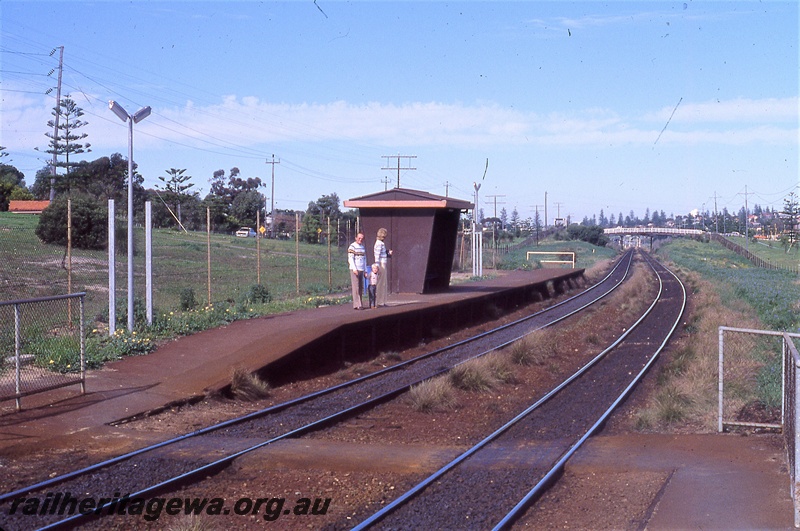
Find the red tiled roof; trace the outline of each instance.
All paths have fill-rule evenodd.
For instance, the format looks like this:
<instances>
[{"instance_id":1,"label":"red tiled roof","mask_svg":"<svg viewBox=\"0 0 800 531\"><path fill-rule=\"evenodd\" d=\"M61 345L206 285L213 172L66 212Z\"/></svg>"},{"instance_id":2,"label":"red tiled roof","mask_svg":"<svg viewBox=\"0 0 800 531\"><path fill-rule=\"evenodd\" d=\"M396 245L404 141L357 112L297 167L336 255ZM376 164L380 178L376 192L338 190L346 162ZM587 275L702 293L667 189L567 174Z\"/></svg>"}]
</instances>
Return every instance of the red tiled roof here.
<instances>
[{"instance_id":1,"label":"red tiled roof","mask_svg":"<svg viewBox=\"0 0 800 531\"><path fill-rule=\"evenodd\" d=\"M30 200L11 200L9 203L9 212L26 213L41 213L51 202L47 200L42 201Z\"/></svg>"}]
</instances>

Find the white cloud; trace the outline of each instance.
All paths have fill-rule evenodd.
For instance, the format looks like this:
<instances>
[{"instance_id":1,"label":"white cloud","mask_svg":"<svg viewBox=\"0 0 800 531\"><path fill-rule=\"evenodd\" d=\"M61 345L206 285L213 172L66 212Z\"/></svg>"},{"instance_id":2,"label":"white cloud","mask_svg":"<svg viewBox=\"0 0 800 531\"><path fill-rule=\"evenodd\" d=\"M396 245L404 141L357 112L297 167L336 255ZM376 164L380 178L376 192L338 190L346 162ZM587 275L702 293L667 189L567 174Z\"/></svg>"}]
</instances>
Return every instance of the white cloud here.
<instances>
[{"instance_id":1,"label":"white cloud","mask_svg":"<svg viewBox=\"0 0 800 531\"><path fill-rule=\"evenodd\" d=\"M136 125L136 149L190 146L198 149L236 153L261 152L263 146L290 142L317 145L331 141L372 146L433 146L476 147L533 145L550 146L652 145L658 137L660 143L695 145L705 143L735 146L753 144L796 145L798 137L798 98L735 99L726 101L682 102L678 108L665 107L637 117L628 117L609 109L587 109L577 112L542 115L484 102L472 104L429 102L352 104L345 101L293 104L267 102L256 97L228 95L215 104L202 106L190 100L178 108L154 108L152 117ZM11 150L28 150L47 147L46 124L49 117L48 99L9 92L4 94L0 143ZM126 127L109 112L105 101L90 97L81 103L88 125L85 129L96 153L125 152L127 147Z\"/></svg>"},{"instance_id":2,"label":"white cloud","mask_svg":"<svg viewBox=\"0 0 800 531\"><path fill-rule=\"evenodd\" d=\"M800 116L800 100L796 97L781 98L752 99L740 98L724 101L716 100L694 103L682 101L675 113L673 120L682 123L770 123L797 124ZM672 114L674 107L666 107L645 118L656 121L667 120Z\"/></svg>"}]
</instances>

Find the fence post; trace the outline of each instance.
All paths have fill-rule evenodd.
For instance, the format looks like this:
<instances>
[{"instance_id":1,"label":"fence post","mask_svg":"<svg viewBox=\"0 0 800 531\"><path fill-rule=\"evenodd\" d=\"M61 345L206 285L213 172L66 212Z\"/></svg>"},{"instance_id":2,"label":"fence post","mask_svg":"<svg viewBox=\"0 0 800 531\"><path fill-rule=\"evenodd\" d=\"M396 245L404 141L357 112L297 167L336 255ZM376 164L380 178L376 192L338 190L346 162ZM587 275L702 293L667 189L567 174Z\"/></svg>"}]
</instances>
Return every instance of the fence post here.
<instances>
[{"instance_id":1,"label":"fence post","mask_svg":"<svg viewBox=\"0 0 800 531\"><path fill-rule=\"evenodd\" d=\"M153 322L152 281L152 205L151 201L145 201L145 246L146 278L146 287L145 291L146 301L146 317L148 326L152 326Z\"/></svg>"},{"instance_id":2,"label":"fence post","mask_svg":"<svg viewBox=\"0 0 800 531\"><path fill-rule=\"evenodd\" d=\"M330 216L328 216L327 221L327 232L328 262L329 291L332 292L332 262L331 239L331 227Z\"/></svg>"},{"instance_id":3,"label":"fence post","mask_svg":"<svg viewBox=\"0 0 800 531\"><path fill-rule=\"evenodd\" d=\"M797 359L791 354L791 374L789 383L793 389L793 401L791 414L793 418L793 438L792 443L793 463L792 489L794 510L794 523L795 527L800 527L800 503L798 503L798 494L797 483L800 476L800 464L797 459L798 447L800 447L800 431L797 429L800 424L800 408L798 408L798 393L800 393L800 381L798 378L798 372Z\"/></svg>"},{"instance_id":4,"label":"fence post","mask_svg":"<svg viewBox=\"0 0 800 531\"><path fill-rule=\"evenodd\" d=\"M208 305L210 306L212 301L211 300L211 253L210 230L210 207L207 207L207 293Z\"/></svg>"},{"instance_id":5,"label":"fence post","mask_svg":"<svg viewBox=\"0 0 800 531\"><path fill-rule=\"evenodd\" d=\"M67 199L67 247L66 251L67 257L67 292L68 294L72 293L72 263L71 259L72 241L72 208L71 199ZM72 308L71 299L67 300L68 308L68 326L72 328Z\"/></svg>"},{"instance_id":6,"label":"fence post","mask_svg":"<svg viewBox=\"0 0 800 531\"><path fill-rule=\"evenodd\" d=\"M300 290L299 257L299 214L295 211L295 224L296 246L296 292L299 296Z\"/></svg>"},{"instance_id":7,"label":"fence post","mask_svg":"<svg viewBox=\"0 0 800 531\"><path fill-rule=\"evenodd\" d=\"M15 380L16 406L17 411L21 410L21 400L19 396L21 391L21 323L20 325L21 317L19 304L14 304L15 332L15 365L16 369Z\"/></svg>"},{"instance_id":8,"label":"fence post","mask_svg":"<svg viewBox=\"0 0 800 531\"><path fill-rule=\"evenodd\" d=\"M81 394L85 394L86 390L85 384L86 380L86 368L85 345L85 299L85 295L81 295L79 300L80 316L80 355L81 377L80 382Z\"/></svg>"},{"instance_id":9,"label":"fence post","mask_svg":"<svg viewBox=\"0 0 800 531\"><path fill-rule=\"evenodd\" d=\"M723 433L723 383L724 349L724 330L720 327L718 331L718 411L718 432Z\"/></svg>"},{"instance_id":10,"label":"fence post","mask_svg":"<svg viewBox=\"0 0 800 531\"><path fill-rule=\"evenodd\" d=\"M108 327L109 337L113 336L115 332L116 320L116 298L115 291L116 289L115 276L115 206L114 199L108 199L108 284L109 292L108 305L109 303L108 312L109 316Z\"/></svg>"}]
</instances>

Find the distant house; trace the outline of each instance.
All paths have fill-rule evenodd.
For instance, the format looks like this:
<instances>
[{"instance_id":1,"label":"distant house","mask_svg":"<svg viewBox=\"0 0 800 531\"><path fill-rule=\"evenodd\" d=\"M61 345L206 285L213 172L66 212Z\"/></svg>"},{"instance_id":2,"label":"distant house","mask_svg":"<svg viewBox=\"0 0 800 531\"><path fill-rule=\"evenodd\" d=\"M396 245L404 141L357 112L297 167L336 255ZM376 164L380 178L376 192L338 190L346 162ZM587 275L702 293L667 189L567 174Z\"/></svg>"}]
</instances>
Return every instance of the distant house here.
<instances>
[{"instance_id":1,"label":"distant house","mask_svg":"<svg viewBox=\"0 0 800 531\"><path fill-rule=\"evenodd\" d=\"M40 201L34 200L10 200L9 205L8 212L27 214L41 214L43 210L49 206L50 202L49 200Z\"/></svg>"}]
</instances>

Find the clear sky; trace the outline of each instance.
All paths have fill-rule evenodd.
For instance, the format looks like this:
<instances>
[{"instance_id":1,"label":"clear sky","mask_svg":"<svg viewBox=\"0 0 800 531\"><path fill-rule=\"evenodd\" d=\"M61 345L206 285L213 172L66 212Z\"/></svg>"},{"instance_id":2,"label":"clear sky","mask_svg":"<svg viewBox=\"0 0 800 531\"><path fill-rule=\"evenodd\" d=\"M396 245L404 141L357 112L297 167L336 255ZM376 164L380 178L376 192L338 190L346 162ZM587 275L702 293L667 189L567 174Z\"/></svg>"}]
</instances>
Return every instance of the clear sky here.
<instances>
[{"instance_id":1,"label":"clear sky","mask_svg":"<svg viewBox=\"0 0 800 531\"><path fill-rule=\"evenodd\" d=\"M112 98L131 113L151 105L152 115L134 127L134 159L149 188L171 168L185 169L204 197L214 170L238 167L243 177L261 177L268 198L275 155L275 207L304 210L309 202L334 192L343 200L396 186L398 154L402 169L400 186L472 201L475 182L481 183L480 200L487 217L504 208L525 218L548 203L549 222L558 214L576 221L599 213L643 216L646 209L684 215L694 209L738 211L745 203L782 209L784 196L798 187L798 26L798 1L621 1L411 2L308 0L287 2L225 1L1 1L0 6L0 143L10 155L2 160L24 171L28 185L47 160L47 125L55 100L57 50L64 46L63 90L83 109L92 150L86 160L128 151L127 126L107 108Z\"/></svg>"}]
</instances>

